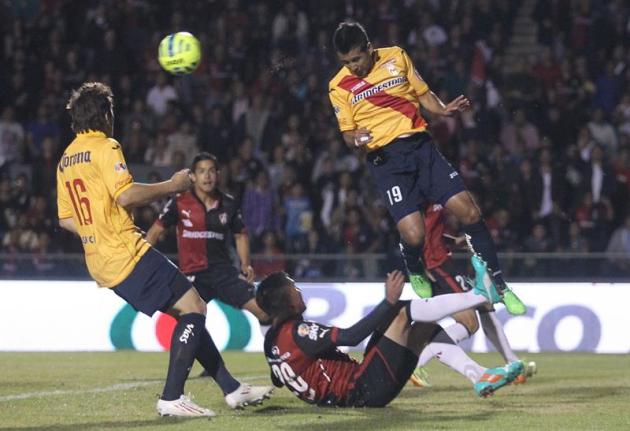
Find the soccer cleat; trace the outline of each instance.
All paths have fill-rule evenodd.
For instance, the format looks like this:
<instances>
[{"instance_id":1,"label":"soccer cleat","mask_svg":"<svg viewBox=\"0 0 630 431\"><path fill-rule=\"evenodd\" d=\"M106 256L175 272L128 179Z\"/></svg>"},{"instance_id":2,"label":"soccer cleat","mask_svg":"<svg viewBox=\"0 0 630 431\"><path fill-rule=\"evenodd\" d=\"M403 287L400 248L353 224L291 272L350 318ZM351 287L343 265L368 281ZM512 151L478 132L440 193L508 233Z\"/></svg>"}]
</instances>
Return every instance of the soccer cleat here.
<instances>
[{"instance_id":1,"label":"soccer cleat","mask_svg":"<svg viewBox=\"0 0 630 431\"><path fill-rule=\"evenodd\" d=\"M423 274L409 273L409 277L411 284L412 288L418 297L425 299L432 297L432 288L431 284Z\"/></svg>"},{"instance_id":2,"label":"soccer cleat","mask_svg":"<svg viewBox=\"0 0 630 431\"><path fill-rule=\"evenodd\" d=\"M537 371L537 366L535 362L531 361L529 362L523 362L524 366L523 370L512 383L515 385L522 384L526 383L528 379L532 377Z\"/></svg>"},{"instance_id":3,"label":"soccer cleat","mask_svg":"<svg viewBox=\"0 0 630 431\"><path fill-rule=\"evenodd\" d=\"M523 315L526 313L527 309L525 305L517 296L513 291L506 286L504 286L502 290L502 300L508 312L512 315Z\"/></svg>"},{"instance_id":4,"label":"soccer cleat","mask_svg":"<svg viewBox=\"0 0 630 431\"><path fill-rule=\"evenodd\" d=\"M239 409L249 405L257 405L262 403L264 399L269 399L274 387L266 386L250 386L252 385L242 383L236 390L226 395L225 400L229 407L233 409Z\"/></svg>"},{"instance_id":5,"label":"soccer cleat","mask_svg":"<svg viewBox=\"0 0 630 431\"><path fill-rule=\"evenodd\" d=\"M430 387L432 386L428 379L428 374L427 370L423 367L417 367L413 374L411 375L409 380L414 386L419 387Z\"/></svg>"},{"instance_id":6,"label":"soccer cleat","mask_svg":"<svg viewBox=\"0 0 630 431\"><path fill-rule=\"evenodd\" d=\"M497 303L501 301L501 298L487 271L487 263L474 253L471 258L471 262L475 272L475 282L473 290L476 294L484 296L492 303Z\"/></svg>"},{"instance_id":7,"label":"soccer cleat","mask_svg":"<svg viewBox=\"0 0 630 431\"><path fill-rule=\"evenodd\" d=\"M523 371L523 363L520 361L514 361L503 367L499 367L487 369L478 382L474 384L474 389L480 397L487 397L493 394L497 390L515 380Z\"/></svg>"},{"instance_id":8,"label":"soccer cleat","mask_svg":"<svg viewBox=\"0 0 630 431\"><path fill-rule=\"evenodd\" d=\"M179 399L169 401L165 400L159 399L157 403L157 411L160 416L171 416L194 417L212 417L217 415L213 411L199 406L192 402L191 396L181 395Z\"/></svg>"}]
</instances>

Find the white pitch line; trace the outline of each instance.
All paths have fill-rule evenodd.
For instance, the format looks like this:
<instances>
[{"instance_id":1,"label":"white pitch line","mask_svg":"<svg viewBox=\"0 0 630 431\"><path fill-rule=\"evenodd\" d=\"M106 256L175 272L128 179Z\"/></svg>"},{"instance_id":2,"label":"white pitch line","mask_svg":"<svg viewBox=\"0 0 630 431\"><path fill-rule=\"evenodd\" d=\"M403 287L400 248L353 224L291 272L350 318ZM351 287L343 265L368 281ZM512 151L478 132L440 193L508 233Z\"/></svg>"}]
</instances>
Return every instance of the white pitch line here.
<instances>
[{"instance_id":1,"label":"white pitch line","mask_svg":"<svg viewBox=\"0 0 630 431\"><path fill-rule=\"evenodd\" d=\"M120 383L108 386L90 389L78 390L61 390L34 392L30 392L3 396L0 396L0 402L4 402L34 398L43 398L64 395L74 395L91 394L111 392L128 390L161 383L165 380L149 380L147 381L125 383ZM252 375L238 378L239 381L250 381L270 377L267 375Z\"/></svg>"}]
</instances>

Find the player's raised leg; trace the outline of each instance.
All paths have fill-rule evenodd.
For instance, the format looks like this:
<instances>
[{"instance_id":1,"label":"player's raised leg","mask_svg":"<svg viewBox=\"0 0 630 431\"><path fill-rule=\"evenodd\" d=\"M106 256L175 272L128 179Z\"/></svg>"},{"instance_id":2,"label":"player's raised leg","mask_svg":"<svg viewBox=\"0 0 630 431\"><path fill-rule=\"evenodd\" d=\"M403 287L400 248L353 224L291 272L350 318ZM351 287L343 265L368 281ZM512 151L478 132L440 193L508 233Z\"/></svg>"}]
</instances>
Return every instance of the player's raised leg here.
<instances>
[{"instance_id":1,"label":"player's raised leg","mask_svg":"<svg viewBox=\"0 0 630 431\"><path fill-rule=\"evenodd\" d=\"M463 229L467 236L471 250L474 254L479 256L488 263L488 268L505 305L510 313L516 315L520 315L526 313L526 307L522 302L508 287L503 279L494 242L488 229L485 223L482 219L480 211L470 195L468 191L461 191L448 199L444 206L455 215L462 225Z\"/></svg>"}]
</instances>

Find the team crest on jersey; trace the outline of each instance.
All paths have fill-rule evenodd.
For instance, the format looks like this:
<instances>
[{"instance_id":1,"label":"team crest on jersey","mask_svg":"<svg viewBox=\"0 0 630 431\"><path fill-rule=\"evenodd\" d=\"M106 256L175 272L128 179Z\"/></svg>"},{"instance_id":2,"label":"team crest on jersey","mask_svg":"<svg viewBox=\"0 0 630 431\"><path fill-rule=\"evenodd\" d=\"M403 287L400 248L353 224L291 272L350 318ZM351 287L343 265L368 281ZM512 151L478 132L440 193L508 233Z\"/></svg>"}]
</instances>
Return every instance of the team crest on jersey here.
<instances>
[{"instance_id":1,"label":"team crest on jersey","mask_svg":"<svg viewBox=\"0 0 630 431\"><path fill-rule=\"evenodd\" d=\"M400 73L399 69L397 68L395 64L395 60L390 60L381 66L382 68L386 68L390 75L394 76L398 76Z\"/></svg>"},{"instance_id":2,"label":"team crest on jersey","mask_svg":"<svg viewBox=\"0 0 630 431\"><path fill-rule=\"evenodd\" d=\"M223 213L219 214L219 220L222 225L228 224L227 223L227 215L226 213Z\"/></svg>"},{"instance_id":3,"label":"team crest on jersey","mask_svg":"<svg viewBox=\"0 0 630 431\"><path fill-rule=\"evenodd\" d=\"M304 323L303 323L299 325L297 329L297 332L300 337L305 337L309 335L310 329L308 324Z\"/></svg>"}]
</instances>

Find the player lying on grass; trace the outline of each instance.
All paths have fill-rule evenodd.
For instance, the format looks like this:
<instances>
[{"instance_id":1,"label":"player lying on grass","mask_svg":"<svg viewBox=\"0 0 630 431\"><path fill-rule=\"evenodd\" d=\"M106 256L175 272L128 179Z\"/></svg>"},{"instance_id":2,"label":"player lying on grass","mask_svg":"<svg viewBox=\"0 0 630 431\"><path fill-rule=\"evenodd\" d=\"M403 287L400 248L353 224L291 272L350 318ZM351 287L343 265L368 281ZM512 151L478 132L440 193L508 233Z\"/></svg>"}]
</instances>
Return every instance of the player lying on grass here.
<instances>
[{"instance_id":1,"label":"player lying on grass","mask_svg":"<svg viewBox=\"0 0 630 431\"><path fill-rule=\"evenodd\" d=\"M280 387L285 386L305 402L322 406L357 407L383 407L392 401L402 389L415 368L419 355L428 343L441 342L460 353L455 366L462 368L462 373L475 375L475 390L481 396L486 396L513 380L522 371L522 363L515 362L503 367L486 369L472 361L450 338L438 324L431 323L455 312L486 303L489 297L494 302L501 300L495 289L489 292L476 289L465 293L445 295L436 298L399 301L405 278L402 272L396 271L388 274L385 286L386 298L365 317L349 328L331 327L304 320L302 316L306 308L301 292L287 273L272 273L260 283L257 293L258 303L272 319L273 323L265 338L264 348L274 385ZM365 351L363 361L359 363L346 354L338 350L337 346L356 346L369 335L372 336Z\"/></svg>"},{"instance_id":2,"label":"player lying on grass","mask_svg":"<svg viewBox=\"0 0 630 431\"><path fill-rule=\"evenodd\" d=\"M425 264L425 272L432 285L432 295L436 296L454 293L458 293L472 289L474 283L494 283L481 267L475 268L480 275L475 280L471 280L466 273L459 272L453 264L451 251L446 243L445 238L453 240L456 247L465 247L472 251L464 236L455 237L445 234L445 209L441 205L431 203L425 206L424 217L425 241L423 251L423 260ZM507 363L518 361L517 355L513 352L505 334L501 323L496 315L494 307L490 304L484 304L475 310L471 309L458 312L451 316L456 322L443 329L456 344L473 335L479 328L477 317L478 313L484 333ZM431 343L425 348L420 356L417 369L412 376L411 381L415 386L430 386L427 380L427 373L423 368L433 356L444 363L448 363L449 351L442 349L441 343ZM529 361L522 372L513 383L525 383L526 379L535 372L536 364ZM417 295L422 297L423 291L416 291Z\"/></svg>"}]
</instances>

